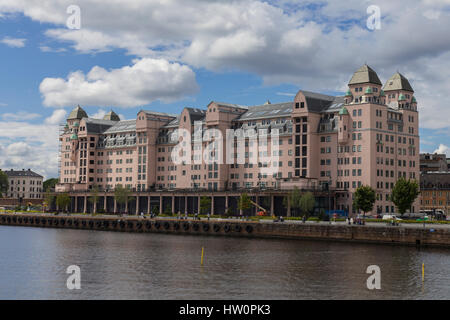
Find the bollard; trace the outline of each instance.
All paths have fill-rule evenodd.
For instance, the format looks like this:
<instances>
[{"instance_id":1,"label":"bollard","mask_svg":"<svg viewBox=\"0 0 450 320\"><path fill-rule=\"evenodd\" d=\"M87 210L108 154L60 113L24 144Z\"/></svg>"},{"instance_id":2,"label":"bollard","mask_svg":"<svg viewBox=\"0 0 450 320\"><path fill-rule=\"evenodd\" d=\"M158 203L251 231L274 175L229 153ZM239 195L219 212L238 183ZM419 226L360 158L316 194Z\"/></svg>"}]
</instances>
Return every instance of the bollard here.
<instances>
[{"instance_id":1,"label":"bollard","mask_svg":"<svg viewBox=\"0 0 450 320\"><path fill-rule=\"evenodd\" d=\"M201 260L201 264L203 267L204 253L204 247L202 247Z\"/></svg>"}]
</instances>

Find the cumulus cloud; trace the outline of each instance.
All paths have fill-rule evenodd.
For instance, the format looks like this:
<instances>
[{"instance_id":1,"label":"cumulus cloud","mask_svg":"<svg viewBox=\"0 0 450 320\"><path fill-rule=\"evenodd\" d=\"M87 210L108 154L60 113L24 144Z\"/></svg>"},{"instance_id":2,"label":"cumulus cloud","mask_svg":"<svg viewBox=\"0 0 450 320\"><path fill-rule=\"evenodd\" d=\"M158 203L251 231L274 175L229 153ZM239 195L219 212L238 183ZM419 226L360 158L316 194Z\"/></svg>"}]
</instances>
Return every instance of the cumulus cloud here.
<instances>
[{"instance_id":1,"label":"cumulus cloud","mask_svg":"<svg viewBox=\"0 0 450 320\"><path fill-rule=\"evenodd\" d=\"M58 110L54 110L51 116L45 119L45 123L47 124L56 125L62 123L64 119L65 120L67 112L63 109L56 109Z\"/></svg>"},{"instance_id":2,"label":"cumulus cloud","mask_svg":"<svg viewBox=\"0 0 450 320\"><path fill-rule=\"evenodd\" d=\"M103 109L98 109L98 111L96 113L92 114L89 115L90 118L98 119L102 119L106 114L108 112Z\"/></svg>"},{"instance_id":3,"label":"cumulus cloud","mask_svg":"<svg viewBox=\"0 0 450 320\"><path fill-rule=\"evenodd\" d=\"M183 98L187 95L195 93L198 88L195 78L195 73L187 66L176 63L171 63L162 59L143 58L134 61L132 65L116 69L107 70L98 66L94 67L86 74L80 71L70 73L66 79L58 78L45 78L41 83L39 88L44 100L44 105L60 107L78 104L84 105L132 107L144 105L156 100L168 102Z\"/></svg>"},{"instance_id":4,"label":"cumulus cloud","mask_svg":"<svg viewBox=\"0 0 450 320\"><path fill-rule=\"evenodd\" d=\"M68 51L64 48L54 48L47 46L41 46L39 47L42 52L51 52L58 53L64 52Z\"/></svg>"},{"instance_id":5,"label":"cumulus cloud","mask_svg":"<svg viewBox=\"0 0 450 320\"><path fill-rule=\"evenodd\" d=\"M4 38L0 40L0 43L2 43L10 47L17 48L21 48L25 46L25 43L26 39L22 38L18 38L4 37Z\"/></svg>"},{"instance_id":6,"label":"cumulus cloud","mask_svg":"<svg viewBox=\"0 0 450 320\"><path fill-rule=\"evenodd\" d=\"M23 111L20 111L16 113L5 113L1 115L1 117L3 120L10 121L26 121L35 119L41 117L41 115L36 113L32 113Z\"/></svg>"},{"instance_id":7,"label":"cumulus cloud","mask_svg":"<svg viewBox=\"0 0 450 320\"><path fill-rule=\"evenodd\" d=\"M6 149L6 154L7 152L8 156L23 156L30 155L30 152L32 149L27 143L23 142L15 142L17 143L12 143L8 145Z\"/></svg>"},{"instance_id":8,"label":"cumulus cloud","mask_svg":"<svg viewBox=\"0 0 450 320\"><path fill-rule=\"evenodd\" d=\"M399 1L377 0L382 16L382 29L373 31L366 29L368 1L352 0L345 1L326 0L317 5L290 0L270 1L245 0L237 1L176 0L168 1L133 0L106 5L100 1L78 0L83 21L81 30L71 30L64 27L67 18L66 9L70 1L51 1L45 2L0 0L0 12L7 14L20 12L36 21L53 24L45 33L50 39L71 45L76 52L91 53L122 49L129 54L146 59L173 61L172 66L204 68L215 71L237 70L256 74L262 77L265 84L292 83L303 89L318 91L344 91L353 71L366 62L377 71L383 82L398 70L410 79L419 102L421 126L428 128L449 128L450 108L444 107L442 95L450 88L450 40L447 33L450 28L450 0L403 0ZM59 106L77 103L76 99L69 101L75 94L88 103L106 106L125 106L145 104L158 99L164 100L172 95L143 92L139 89L122 97L115 91L111 99L99 97L102 92L109 93L110 82L117 83L109 78L96 80L76 71L64 79L57 78L46 81L44 103ZM112 77L116 73L112 70L105 72ZM99 66L99 74L105 74Z\"/></svg>"},{"instance_id":9,"label":"cumulus cloud","mask_svg":"<svg viewBox=\"0 0 450 320\"><path fill-rule=\"evenodd\" d=\"M439 149L434 150L434 152L432 153L445 154L449 157L450 157L450 147L447 146L443 144L440 144L438 148Z\"/></svg>"},{"instance_id":10,"label":"cumulus cloud","mask_svg":"<svg viewBox=\"0 0 450 320\"><path fill-rule=\"evenodd\" d=\"M29 168L41 174L46 178L54 177L58 177L58 142L59 134L58 119L62 114L61 110L55 110L52 115L47 118L41 123L35 123L12 121L0 121L0 168L5 169L14 169Z\"/></svg>"}]
</instances>

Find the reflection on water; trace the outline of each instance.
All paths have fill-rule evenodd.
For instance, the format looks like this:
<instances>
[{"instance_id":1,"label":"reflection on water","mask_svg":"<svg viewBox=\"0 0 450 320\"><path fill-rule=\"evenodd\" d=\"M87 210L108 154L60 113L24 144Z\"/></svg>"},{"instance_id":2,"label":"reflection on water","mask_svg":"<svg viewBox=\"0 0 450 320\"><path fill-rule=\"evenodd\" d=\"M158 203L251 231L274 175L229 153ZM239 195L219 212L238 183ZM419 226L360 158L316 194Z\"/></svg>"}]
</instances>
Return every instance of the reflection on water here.
<instances>
[{"instance_id":1,"label":"reflection on water","mask_svg":"<svg viewBox=\"0 0 450 320\"><path fill-rule=\"evenodd\" d=\"M450 299L450 250L440 249L418 249L411 247L304 241L185 236L158 234L142 234L0 226L0 299L367 299ZM78 265L81 269L81 290L68 290L66 286L67 275L65 271L69 265ZM381 269L381 290L368 290L365 283L369 275L365 273L368 265L378 265ZM202 245L205 249L204 266L199 265ZM425 282L422 287L421 264L425 262Z\"/></svg>"}]
</instances>

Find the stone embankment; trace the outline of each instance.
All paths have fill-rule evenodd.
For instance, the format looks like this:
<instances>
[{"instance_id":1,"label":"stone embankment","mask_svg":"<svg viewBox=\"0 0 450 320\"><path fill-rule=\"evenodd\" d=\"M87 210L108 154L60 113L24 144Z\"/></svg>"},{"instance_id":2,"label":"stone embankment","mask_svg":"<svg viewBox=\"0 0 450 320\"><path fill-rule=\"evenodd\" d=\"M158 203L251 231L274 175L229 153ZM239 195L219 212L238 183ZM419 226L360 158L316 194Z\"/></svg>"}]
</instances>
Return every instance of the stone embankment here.
<instances>
[{"instance_id":1,"label":"stone embankment","mask_svg":"<svg viewBox=\"0 0 450 320\"><path fill-rule=\"evenodd\" d=\"M263 238L294 239L322 240L405 245L450 247L450 227L434 227L430 224L425 227L420 224L411 226L366 225L327 224L321 223L259 222L236 220L182 220L158 218L154 219L137 217L77 216L61 216L37 214L0 214L0 225L37 227L46 228L60 228L111 231L126 232L163 233L195 235L233 236Z\"/></svg>"}]
</instances>

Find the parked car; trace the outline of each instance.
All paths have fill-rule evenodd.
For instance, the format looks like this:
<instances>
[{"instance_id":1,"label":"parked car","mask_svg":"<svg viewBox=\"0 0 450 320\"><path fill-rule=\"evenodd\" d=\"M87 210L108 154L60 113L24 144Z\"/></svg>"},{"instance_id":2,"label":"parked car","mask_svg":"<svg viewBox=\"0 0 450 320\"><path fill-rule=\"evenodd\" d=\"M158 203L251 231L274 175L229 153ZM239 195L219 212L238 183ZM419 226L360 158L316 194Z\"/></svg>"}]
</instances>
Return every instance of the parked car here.
<instances>
[{"instance_id":1,"label":"parked car","mask_svg":"<svg viewBox=\"0 0 450 320\"><path fill-rule=\"evenodd\" d=\"M400 221L403 220L395 215L386 214L384 215L383 215L382 219L385 220L396 220Z\"/></svg>"}]
</instances>

